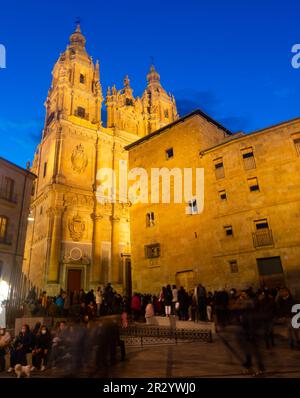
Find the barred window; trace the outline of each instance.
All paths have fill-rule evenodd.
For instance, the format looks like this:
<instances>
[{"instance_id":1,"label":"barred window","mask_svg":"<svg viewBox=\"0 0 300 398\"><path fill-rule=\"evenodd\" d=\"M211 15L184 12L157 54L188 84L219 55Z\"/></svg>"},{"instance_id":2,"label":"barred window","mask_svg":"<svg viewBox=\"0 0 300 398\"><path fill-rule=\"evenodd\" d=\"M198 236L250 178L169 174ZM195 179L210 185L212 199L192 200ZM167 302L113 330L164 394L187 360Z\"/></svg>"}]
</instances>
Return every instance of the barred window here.
<instances>
[{"instance_id":1,"label":"barred window","mask_svg":"<svg viewBox=\"0 0 300 398\"><path fill-rule=\"evenodd\" d=\"M253 150L252 148L242 149L242 154L244 166L245 171L246 170L255 169L256 167L256 165Z\"/></svg>"},{"instance_id":2,"label":"barred window","mask_svg":"<svg viewBox=\"0 0 300 398\"><path fill-rule=\"evenodd\" d=\"M154 226L154 212L150 212L146 214L146 227L150 227Z\"/></svg>"},{"instance_id":3,"label":"barred window","mask_svg":"<svg viewBox=\"0 0 300 398\"><path fill-rule=\"evenodd\" d=\"M196 199L193 199L188 201L188 214L192 215L194 214L198 214L197 201Z\"/></svg>"},{"instance_id":4,"label":"barred window","mask_svg":"<svg viewBox=\"0 0 300 398\"><path fill-rule=\"evenodd\" d=\"M221 158L217 158L219 159L214 160L215 173L216 179L220 179L225 177L224 168L223 159Z\"/></svg>"},{"instance_id":5,"label":"barred window","mask_svg":"<svg viewBox=\"0 0 300 398\"><path fill-rule=\"evenodd\" d=\"M295 149L296 149L297 156L300 156L300 138L298 138L294 140Z\"/></svg>"},{"instance_id":6,"label":"barred window","mask_svg":"<svg viewBox=\"0 0 300 398\"><path fill-rule=\"evenodd\" d=\"M158 242L157 244L145 245L145 257L151 259L151 258L155 258L160 257L160 245Z\"/></svg>"}]
</instances>

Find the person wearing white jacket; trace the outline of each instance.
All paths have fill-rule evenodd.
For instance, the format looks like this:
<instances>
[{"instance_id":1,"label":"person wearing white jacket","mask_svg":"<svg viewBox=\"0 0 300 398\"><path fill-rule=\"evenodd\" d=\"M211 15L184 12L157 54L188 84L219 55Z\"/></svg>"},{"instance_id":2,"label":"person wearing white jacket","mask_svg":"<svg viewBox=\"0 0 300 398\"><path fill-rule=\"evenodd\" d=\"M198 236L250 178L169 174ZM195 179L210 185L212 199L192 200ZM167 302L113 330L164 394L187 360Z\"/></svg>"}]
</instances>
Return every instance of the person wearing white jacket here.
<instances>
[{"instance_id":1,"label":"person wearing white jacket","mask_svg":"<svg viewBox=\"0 0 300 398\"><path fill-rule=\"evenodd\" d=\"M97 312L97 316L100 316L100 312L101 306L103 299L103 297L101 287L98 287L96 294L96 298Z\"/></svg>"}]
</instances>

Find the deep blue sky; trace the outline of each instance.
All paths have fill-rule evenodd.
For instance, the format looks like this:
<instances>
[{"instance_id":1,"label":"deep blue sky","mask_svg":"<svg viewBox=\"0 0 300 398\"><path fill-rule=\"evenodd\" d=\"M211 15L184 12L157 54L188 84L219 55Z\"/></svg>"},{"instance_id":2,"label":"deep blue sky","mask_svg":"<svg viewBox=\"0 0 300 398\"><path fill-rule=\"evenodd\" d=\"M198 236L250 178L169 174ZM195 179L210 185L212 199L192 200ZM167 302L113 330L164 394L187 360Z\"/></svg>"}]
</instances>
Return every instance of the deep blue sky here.
<instances>
[{"instance_id":1,"label":"deep blue sky","mask_svg":"<svg viewBox=\"0 0 300 398\"><path fill-rule=\"evenodd\" d=\"M87 49L90 55L100 60L101 83L105 94L107 86L115 83L120 88L125 74L129 74L135 95L141 95L146 83L145 77L148 70L151 56L153 56L164 87L175 94L179 111L182 115L198 107L234 131L242 130L248 132L289 119L300 116L300 69L291 68L291 47L296 43L300 43L300 27L299 23L300 3L295 0L276 1L174 0L124 1L68 0L20 1L1 1L0 20L0 42L7 48L7 68L0 71L0 155L22 166L32 157L42 129L44 116L44 103L51 80L51 71L61 51L65 49L69 36L74 29L74 20L78 15L82 19L81 28L87 39Z\"/></svg>"}]
</instances>

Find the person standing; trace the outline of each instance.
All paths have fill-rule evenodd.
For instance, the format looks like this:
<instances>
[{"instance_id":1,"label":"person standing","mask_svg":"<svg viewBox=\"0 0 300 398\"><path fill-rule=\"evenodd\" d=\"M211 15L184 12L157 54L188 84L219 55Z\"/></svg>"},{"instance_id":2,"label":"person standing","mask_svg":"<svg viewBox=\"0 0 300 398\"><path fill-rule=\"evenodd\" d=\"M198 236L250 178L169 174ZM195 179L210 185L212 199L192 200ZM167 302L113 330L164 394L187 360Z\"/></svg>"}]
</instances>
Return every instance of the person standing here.
<instances>
[{"instance_id":1,"label":"person standing","mask_svg":"<svg viewBox=\"0 0 300 398\"><path fill-rule=\"evenodd\" d=\"M0 372L5 371L6 365L5 356L8 349L10 345L11 340L11 336L9 332L6 331L6 328L0 328Z\"/></svg>"},{"instance_id":2,"label":"person standing","mask_svg":"<svg viewBox=\"0 0 300 398\"><path fill-rule=\"evenodd\" d=\"M200 321L206 321L207 319L206 300L206 290L204 286L200 283L197 288L198 307L199 313Z\"/></svg>"},{"instance_id":3,"label":"person standing","mask_svg":"<svg viewBox=\"0 0 300 398\"><path fill-rule=\"evenodd\" d=\"M152 325L152 320L154 316L154 309L153 305L151 301L151 299L149 299L148 304L146 306L145 310L145 314L146 324L150 325L151 323Z\"/></svg>"},{"instance_id":4,"label":"person standing","mask_svg":"<svg viewBox=\"0 0 300 398\"><path fill-rule=\"evenodd\" d=\"M179 312L178 311L176 307L178 307L178 291L176 285L172 285L172 297L173 295L172 302L172 310L174 315L175 315Z\"/></svg>"},{"instance_id":5,"label":"person standing","mask_svg":"<svg viewBox=\"0 0 300 398\"><path fill-rule=\"evenodd\" d=\"M169 285L168 284L165 290L164 296L165 304L165 314L168 318L171 314L171 309L173 297L172 292L171 286Z\"/></svg>"},{"instance_id":6,"label":"person standing","mask_svg":"<svg viewBox=\"0 0 300 398\"><path fill-rule=\"evenodd\" d=\"M101 312L102 298L102 292L100 287L98 287L96 294L96 298L97 312L97 316L100 316Z\"/></svg>"}]
</instances>

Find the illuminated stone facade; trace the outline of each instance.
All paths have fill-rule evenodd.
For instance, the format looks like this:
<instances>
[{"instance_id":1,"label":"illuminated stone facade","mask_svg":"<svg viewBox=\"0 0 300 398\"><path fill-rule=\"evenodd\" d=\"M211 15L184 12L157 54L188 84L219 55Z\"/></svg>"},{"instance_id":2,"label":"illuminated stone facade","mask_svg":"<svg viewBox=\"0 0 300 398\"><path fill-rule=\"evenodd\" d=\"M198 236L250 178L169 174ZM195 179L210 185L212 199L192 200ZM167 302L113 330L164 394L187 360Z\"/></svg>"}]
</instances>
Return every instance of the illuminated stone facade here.
<instances>
[{"instance_id":1,"label":"illuminated stone facade","mask_svg":"<svg viewBox=\"0 0 300 398\"><path fill-rule=\"evenodd\" d=\"M144 167L151 176L151 168L204 168L204 211L197 215L197 203L140 203L132 205L130 212L131 224L133 291L158 293L163 285L175 283L190 288L201 281L208 289L257 287L264 284L271 286L285 283L295 294L300 297L300 130L300 118L248 134L232 134L202 112L195 112L128 146L129 154L129 167ZM166 156L166 151L172 149L172 156ZM149 201L151 192L149 181Z\"/></svg>"},{"instance_id":2,"label":"illuminated stone facade","mask_svg":"<svg viewBox=\"0 0 300 398\"><path fill-rule=\"evenodd\" d=\"M119 291L129 290L130 260L130 242L128 204L124 203L98 203L95 194L97 187L97 171L102 168L110 168L118 172L119 160L127 160L128 154L124 149L125 146L157 128L172 122L177 118L176 105L173 97L166 94L160 83L158 74L152 65L148 78L148 85L141 99L133 97L128 78L124 79L124 88L118 91L115 87L108 91L106 100L108 121L104 128L101 121L102 90L98 60L95 64L85 49L85 39L78 24L76 31L70 36L70 42L66 50L60 56L53 69L53 80L45 103L46 115L42 139L37 149L31 170L38 176L35 186L31 209L34 220L28 227L25 259L22 272L38 287L47 290L48 294L57 294L60 288L76 289L80 287L90 289L111 281Z\"/></svg>"}]
</instances>

